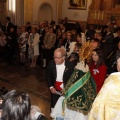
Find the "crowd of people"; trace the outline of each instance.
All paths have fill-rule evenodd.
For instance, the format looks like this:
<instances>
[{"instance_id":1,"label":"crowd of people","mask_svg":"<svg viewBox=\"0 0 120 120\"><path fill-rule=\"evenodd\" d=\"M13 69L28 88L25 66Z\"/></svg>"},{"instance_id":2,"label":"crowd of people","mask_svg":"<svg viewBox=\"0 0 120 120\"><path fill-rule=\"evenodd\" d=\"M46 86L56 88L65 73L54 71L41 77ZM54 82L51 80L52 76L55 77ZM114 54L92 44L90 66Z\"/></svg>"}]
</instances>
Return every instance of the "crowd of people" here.
<instances>
[{"instance_id":1,"label":"crowd of people","mask_svg":"<svg viewBox=\"0 0 120 120\"><path fill-rule=\"evenodd\" d=\"M49 23L46 21L41 22L37 25L31 25L30 22L28 22L24 25L20 26L15 25L10 21L10 17L6 17L6 25L0 25L0 58L1 58L11 64L18 62L22 65L26 65L24 64L28 61L31 61L31 63L30 67L36 68L36 64L42 64L43 68L46 67L49 62L49 61L53 59L53 54L55 49L57 48L64 47L64 49L66 49L68 57L70 55L74 48L75 43L76 44L78 38L78 43L79 43L83 42L80 40L81 34L77 36L78 33L80 33L81 29L78 23L76 23L76 29L70 30L68 25L67 24L67 20L63 20L59 25L56 25L55 21L52 21Z\"/></svg>"},{"instance_id":2,"label":"crowd of people","mask_svg":"<svg viewBox=\"0 0 120 120\"><path fill-rule=\"evenodd\" d=\"M48 21L39 22L41 23L38 25L31 26L29 22L22 26L18 27L14 25L11 22L9 17L5 17L7 21L6 30L4 26L0 25L0 55L1 59L5 60L11 64L16 61L20 63L21 65L25 65L26 61L30 60L31 64L30 67L35 68L37 64L42 64L43 68L47 67L47 79L51 94L51 117L55 118L57 114L65 118L63 119L78 120L83 117L83 120L92 119L93 115L88 116L89 112L94 115L94 104L97 104L96 101L98 102L99 96L103 96L101 91L101 87L103 89L105 80L111 73L119 71L117 67L118 63L120 63L116 61L116 55L120 48L120 32L119 28L115 34L113 28L112 30L112 26L106 26L108 25L103 26L101 31L96 31L93 25L89 25L85 32L81 30L80 24L76 22L74 29L69 29L69 25L66 18L61 21L59 25L56 25L55 21L51 21L49 24ZM90 110L93 103L92 113ZM97 118L92 120L97 120L99 119ZM19 98L20 102L22 100ZM64 113L65 115L61 114ZM59 117L56 118L59 119Z\"/></svg>"},{"instance_id":3,"label":"crowd of people","mask_svg":"<svg viewBox=\"0 0 120 120\"><path fill-rule=\"evenodd\" d=\"M120 30L118 30L117 35L117 37L114 37L112 30L109 26L103 26L103 28L100 32L96 32L93 25L89 25L86 29L86 31L82 31L82 30L79 23L77 22L75 23L75 27L72 29L70 28L66 18L61 21L60 24L56 25L55 21L52 20L49 24L48 21L45 21L41 22L37 25L31 25L30 22L27 22L26 25L18 26L14 25L10 20L10 17L6 17L6 25L4 25L0 24L0 58L1 58L5 60L9 63L11 64L15 62L19 62L21 65L25 65L26 62L30 60L31 62L30 68L31 67L36 67L36 64L40 64L40 62L44 68L48 65L49 61L53 59L53 54L55 49L58 48L63 48L65 49L67 53L67 57L70 57L71 53L74 52L75 44L81 44L81 47L87 41L94 41L98 43L99 48L101 48L103 52L103 57L108 68L109 69L112 65L107 62L108 61L112 60L113 56L116 51L118 47L117 46L119 42L120 36ZM110 74L111 70L108 70L108 74Z\"/></svg>"}]
</instances>

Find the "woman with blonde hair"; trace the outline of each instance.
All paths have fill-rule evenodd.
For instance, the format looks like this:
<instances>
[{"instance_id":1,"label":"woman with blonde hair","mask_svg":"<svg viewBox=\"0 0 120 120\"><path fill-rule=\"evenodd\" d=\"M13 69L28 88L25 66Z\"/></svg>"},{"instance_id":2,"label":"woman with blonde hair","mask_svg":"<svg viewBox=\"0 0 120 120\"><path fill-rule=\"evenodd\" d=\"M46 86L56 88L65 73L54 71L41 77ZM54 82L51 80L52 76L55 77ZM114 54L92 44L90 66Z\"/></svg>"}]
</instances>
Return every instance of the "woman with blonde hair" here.
<instances>
[{"instance_id":1,"label":"woman with blonde hair","mask_svg":"<svg viewBox=\"0 0 120 120\"><path fill-rule=\"evenodd\" d=\"M36 61L39 54L39 34L37 32L37 27L32 27L32 31L29 36L28 42L29 46L29 53L30 57L32 60L31 67L36 67Z\"/></svg>"},{"instance_id":2,"label":"woman with blonde hair","mask_svg":"<svg viewBox=\"0 0 120 120\"><path fill-rule=\"evenodd\" d=\"M28 34L25 30L25 26L22 26L21 29L21 34L18 39L19 45L20 58L20 62L23 66L25 64L26 56L26 45L28 42Z\"/></svg>"}]
</instances>

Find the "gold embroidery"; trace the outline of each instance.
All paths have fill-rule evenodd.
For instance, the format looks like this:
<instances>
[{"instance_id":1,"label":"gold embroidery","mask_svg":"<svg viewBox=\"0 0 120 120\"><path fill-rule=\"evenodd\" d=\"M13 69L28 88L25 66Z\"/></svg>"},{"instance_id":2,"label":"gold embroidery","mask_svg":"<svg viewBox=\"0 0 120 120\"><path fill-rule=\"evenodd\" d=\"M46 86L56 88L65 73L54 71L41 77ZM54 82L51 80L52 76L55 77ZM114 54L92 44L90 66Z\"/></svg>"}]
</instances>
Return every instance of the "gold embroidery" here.
<instances>
[{"instance_id":1,"label":"gold embroidery","mask_svg":"<svg viewBox=\"0 0 120 120\"><path fill-rule=\"evenodd\" d=\"M69 109L82 112L82 113L87 114L89 111L94 100L96 96L95 89L93 89L93 85L92 85L90 76L88 76L88 79L83 83L81 87L73 92L68 99L66 96L66 104ZM81 79L82 78L86 75L85 74L80 72L79 70L75 69L74 72L71 77L65 88L64 93L66 94L67 92L73 85L78 83L78 79L79 80L81 75L82 75ZM76 93L77 90L77 95Z\"/></svg>"}]
</instances>

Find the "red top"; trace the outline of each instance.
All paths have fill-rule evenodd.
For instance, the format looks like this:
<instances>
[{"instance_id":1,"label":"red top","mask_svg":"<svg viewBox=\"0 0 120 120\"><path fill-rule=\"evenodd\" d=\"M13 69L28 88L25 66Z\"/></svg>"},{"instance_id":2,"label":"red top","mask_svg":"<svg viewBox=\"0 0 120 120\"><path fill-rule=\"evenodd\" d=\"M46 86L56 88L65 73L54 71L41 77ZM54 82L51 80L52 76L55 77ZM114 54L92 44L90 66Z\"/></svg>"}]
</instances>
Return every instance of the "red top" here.
<instances>
[{"instance_id":1,"label":"red top","mask_svg":"<svg viewBox=\"0 0 120 120\"><path fill-rule=\"evenodd\" d=\"M99 92L103 84L106 77L106 74L107 70L106 65L102 64L104 65L100 65L97 69L95 66L96 66L94 62L93 62L90 68L89 68L92 76L94 79L96 83L97 87L97 94Z\"/></svg>"}]
</instances>

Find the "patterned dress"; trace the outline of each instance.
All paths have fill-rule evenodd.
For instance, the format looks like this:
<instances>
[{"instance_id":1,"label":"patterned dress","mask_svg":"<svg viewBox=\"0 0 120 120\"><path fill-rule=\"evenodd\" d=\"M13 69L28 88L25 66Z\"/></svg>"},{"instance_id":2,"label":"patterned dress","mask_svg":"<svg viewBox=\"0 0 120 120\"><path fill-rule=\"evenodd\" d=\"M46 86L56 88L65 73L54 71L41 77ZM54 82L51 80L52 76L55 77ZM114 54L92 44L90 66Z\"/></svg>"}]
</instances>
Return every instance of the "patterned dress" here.
<instances>
[{"instance_id":1,"label":"patterned dress","mask_svg":"<svg viewBox=\"0 0 120 120\"><path fill-rule=\"evenodd\" d=\"M34 47L30 47L29 45L29 58L32 58L34 55ZM32 34L30 34L29 38L31 46L33 44L34 40L34 35Z\"/></svg>"},{"instance_id":2,"label":"patterned dress","mask_svg":"<svg viewBox=\"0 0 120 120\"><path fill-rule=\"evenodd\" d=\"M28 41L27 40L26 36L26 32L25 32L21 34L18 40L18 41L20 45L20 52L25 52L26 50L26 45Z\"/></svg>"}]
</instances>

